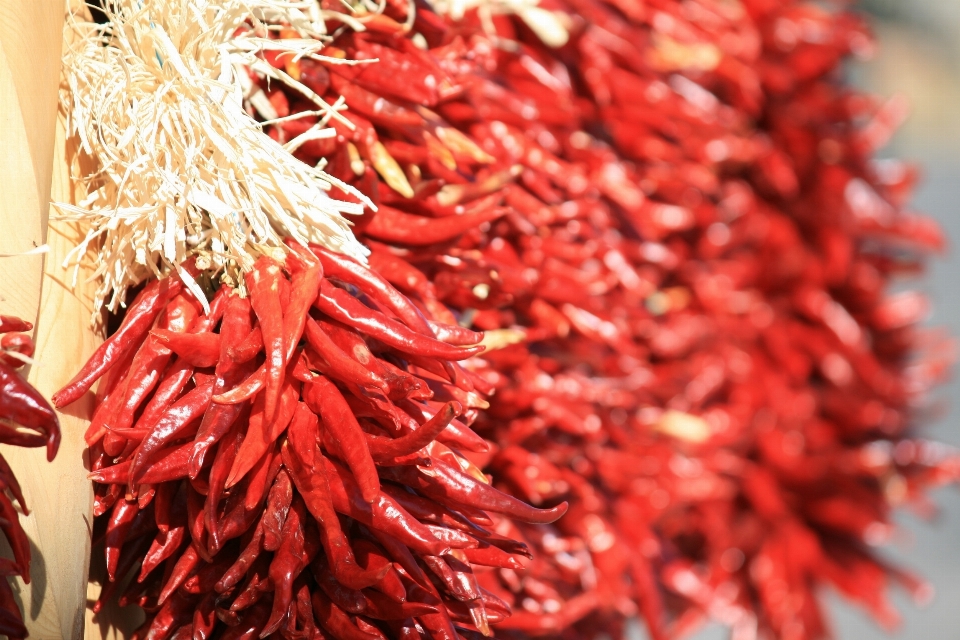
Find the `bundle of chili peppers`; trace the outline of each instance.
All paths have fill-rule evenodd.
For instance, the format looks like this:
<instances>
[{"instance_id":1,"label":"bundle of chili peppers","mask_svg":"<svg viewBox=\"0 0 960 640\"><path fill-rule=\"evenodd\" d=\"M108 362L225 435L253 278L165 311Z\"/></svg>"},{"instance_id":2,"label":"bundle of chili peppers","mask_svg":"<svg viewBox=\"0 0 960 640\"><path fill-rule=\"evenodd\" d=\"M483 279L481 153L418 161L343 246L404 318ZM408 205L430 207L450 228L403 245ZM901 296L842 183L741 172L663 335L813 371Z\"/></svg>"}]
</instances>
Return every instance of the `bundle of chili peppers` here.
<instances>
[{"instance_id":1,"label":"bundle of chili peppers","mask_svg":"<svg viewBox=\"0 0 960 640\"><path fill-rule=\"evenodd\" d=\"M331 103L347 105L334 137L306 139L294 153L376 200L379 209L357 218L356 234L371 249L370 270L321 250L292 247L282 263L264 257L246 278L246 295L211 289L208 314L175 278L147 284L115 333L55 403L68 404L102 377L89 437L96 485L96 532L109 578L96 608L114 596L150 613L139 637L467 637L476 632L504 637L620 637L625 619L640 614L655 638L678 636L709 617L734 627L738 637L822 638L829 634L815 592L829 583L892 624L884 593L891 579L922 593L920 581L878 560L871 548L890 534L889 510L958 475L957 455L913 435L925 392L943 377L951 359L940 338L917 328L927 306L918 293L887 294L890 280L920 271L924 253L943 247L935 224L902 210L917 176L906 164L870 161L902 115L896 102L884 106L841 85L837 70L845 55L869 50L870 36L855 17L808 1L548 0L540 5L568 29L566 45L548 48L524 19L481 9L452 21L425 5L388 0L382 13L362 17L366 31L341 30L323 56L372 62L348 66L270 52L263 57ZM284 144L319 124L305 96L251 74L271 105L255 104L271 137ZM291 27L270 32L274 38L300 37Z\"/></svg>"},{"instance_id":2,"label":"bundle of chili peppers","mask_svg":"<svg viewBox=\"0 0 960 640\"><path fill-rule=\"evenodd\" d=\"M60 440L59 420L48 402L17 372L34 354L34 343L27 333L33 329L32 324L15 317L0 315L0 443L22 447L46 447L48 460L52 460L57 452ZM29 513L19 484L6 460L0 454L0 527L13 554L13 560L0 557L0 633L13 640L27 637L22 616L7 578L18 575L26 584L30 582L30 543L19 521L19 515L12 500L17 502L24 516Z\"/></svg>"},{"instance_id":3,"label":"bundle of chili peppers","mask_svg":"<svg viewBox=\"0 0 960 640\"><path fill-rule=\"evenodd\" d=\"M456 640L456 626L490 635L489 625L509 615L509 606L477 582L481 567L519 567L528 549L508 536L487 511L527 522L551 522L564 513L565 504L539 510L495 489L468 456L486 453L489 446L469 429L490 386L479 373L458 363L482 351L481 335L461 327L428 322L411 302L383 279L352 260L313 246L312 252L293 244L283 264L263 256L245 277L246 295L224 286L212 294L207 313L176 277L148 283L128 308L120 327L53 401L61 407L77 400L100 378L96 409L87 432L95 489L95 546L103 551L107 579L94 611L119 594L120 605L137 604L151 613L136 638L336 637L341 638L413 637L421 628L433 637Z\"/></svg>"},{"instance_id":4,"label":"bundle of chili peppers","mask_svg":"<svg viewBox=\"0 0 960 640\"><path fill-rule=\"evenodd\" d=\"M489 467L496 485L535 504L569 499L572 511L552 529L520 527L534 552L532 565L482 575L486 587L514 605L515 614L497 625L501 636L620 634L625 617L640 613L655 638L679 634L712 617L747 637L821 638L829 633L814 592L826 582L863 604L885 625L896 620L883 595L891 579L922 595L922 583L877 559L871 548L888 537L890 507L921 498L922 489L957 478L957 456L945 447L915 439L913 426L926 391L943 377L952 358L941 337L916 329L927 305L918 293L887 294L887 282L922 269L922 255L944 245L935 223L902 210L917 176L904 163L870 161L902 116L897 101L882 105L841 85L837 70L845 55L868 51L871 37L854 15L806 2L710 2L571 0L540 5L566 16L570 41L559 49L546 48L523 20L497 14L446 21L421 3L411 18L406 3L388 2L363 33L344 32L326 55L378 62L348 67L273 56L268 59L329 100L343 98L353 130L335 123L337 138L307 142L296 152L306 163L329 158L328 172L378 198L379 210L360 219L357 232L372 249L371 266L419 304L428 318L494 331L513 346L478 356L497 373L491 409L479 419L480 431L499 445ZM280 122L269 129L278 141L290 140L316 123L301 97L262 82Z\"/></svg>"}]
</instances>

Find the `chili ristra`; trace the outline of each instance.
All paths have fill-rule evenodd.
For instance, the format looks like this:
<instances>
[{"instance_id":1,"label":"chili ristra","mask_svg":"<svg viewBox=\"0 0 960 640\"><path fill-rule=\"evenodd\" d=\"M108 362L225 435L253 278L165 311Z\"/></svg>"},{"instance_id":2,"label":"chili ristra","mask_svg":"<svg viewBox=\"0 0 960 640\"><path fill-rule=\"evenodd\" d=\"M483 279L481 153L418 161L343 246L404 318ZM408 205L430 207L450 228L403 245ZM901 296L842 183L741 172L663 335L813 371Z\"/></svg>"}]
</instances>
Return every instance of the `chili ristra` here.
<instances>
[{"instance_id":1,"label":"chili ristra","mask_svg":"<svg viewBox=\"0 0 960 640\"><path fill-rule=\"evenodd\" d=\"M87 433L95 492L94 552L105 554L106 573L96 612L110 599L141 606L150 613L137 637L299 636L313 628L353 637L384 637L390 621L431 619L422 625L451 629L472 619L483 628L510 613L507 606L478 586L470 559L459 550L484 547L483 561L505 563L528 552L524 544L494 532L494 521L480 510L488 506L539 522L556 520L566 508L535 509L493 488L470 460L441 443L457 444L470 437L488 447L471 429L465 409L482 397L454 363L484 350L477 345L441 342L412 302L383 278L344 258L291 243L284 263L263 256L246 276L246 294L223 287L213 297L208 315L177 282L148 283L131 310L150 308L151 320L132 330L124 320L113 348L98 351L84 369L82 387L89 388L100 375L94 421ZM423 469L416 486L404 487L395 469ZM454 519L431 521L424 513L461 513ZM399 493L427 506L410 512ZM56 398L70 400L81 383L73 383ZM160 297L158 292L172 292L161 304L143 303ZM460 340L482 333L447 332ZM457 465L439 476L431 471ZM146 362L163 368L153 373Z\"/></svg>"},{"instance_id":2,"label":"chili ristra","mask_svg":"<svg viewBox=\"0 0 960 640\"><path fill-rule=\"evenodd\" d=\"M298 154L307 163L326 157L333 176L377 193L380 209L359 222L358 233L372 249L371 266L414 302L440 338L443 325L462 325L505 337L501 349L478 354L488 367L474 384L497 390L475 424L499 448L483 458L496 486L536 504L570 500L572 510L554 529L504 522L503 531L528 543L536 558L524 568L477 572L479 584L523 613L492 623L506 637L544 636L589 637L600 630L619 638L626 615L642 614L653 638L680 634L712 616L777 637L820 638L827 634L815 589L831 583L889 624L894 618L882 595L889 580L922 594L921 583L877 559L869 547L888 534L891 508L958 474L957 454L911 437L915 404L946 372L950 358L918 325L926 306L916 294L887 294L890 280L919 271L924 255L944 245L935 223L903 210L916 174L901 162L874 163L870 156L890 136L898 108L852 92L833 78L844 56L871 46L864 24L845 11L811 2L741 2L735 10L708 1L631 3L617 0L561 0L548 7L567 16L569 42L555 50L543 44L522 17L468 15L452 23L420 6L412 17L405 3L386 2L386 20L364 33L342 32L332 45L339 57L388 59L387 68L409 68L402 81L376 70L317 63L303 65L304 72L326 67L325 98L344 98L356 128ZM425 615L420 625L431 637L454 637ZM370 294L372 305L398 314L382 295ZM270 134L283 141L294 132L279 122ZM290 112L307 108L290 94ZM405 419L391 412L393 430Z\"/></svg>"},{"instance_id":3,"label":"chili ristra","mask_svg":"<svg viewBox=\"0 0 960 640\"><path fill-rule=\"evenodd\" d=\"M51 406L17 371L29 361L35 350L33 341L29 334L33 329L32 324L11 316L0 316L0 443L13 446L32 447L46 447L48 460L53 460L58 450L61 436L58 418ZM18 575L25 583L30 583L30 543L20 523L20 514L14 506L15 501L23 515L30 515L19 484L6 460L0 455L0 527L13 554L13 559L0 558L0 633L13 640L25 638L27 634L22 615L7 578Z\"/></svg>"}]
</instances>

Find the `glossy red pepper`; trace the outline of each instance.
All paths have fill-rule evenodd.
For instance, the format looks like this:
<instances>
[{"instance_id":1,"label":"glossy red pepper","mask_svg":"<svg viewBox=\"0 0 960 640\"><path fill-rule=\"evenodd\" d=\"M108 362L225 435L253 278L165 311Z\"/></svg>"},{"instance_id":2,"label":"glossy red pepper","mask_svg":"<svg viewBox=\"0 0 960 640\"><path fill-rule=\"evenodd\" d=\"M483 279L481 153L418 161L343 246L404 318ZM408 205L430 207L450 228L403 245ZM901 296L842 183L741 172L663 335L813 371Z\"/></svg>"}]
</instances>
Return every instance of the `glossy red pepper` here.
<instances>
[{"instance_id":1,"label":"glossy red pepper","mask_svg":"<svg viewBox=\"0 0 960 640\"><path fill-rule=\"evenodd\" d=\"M125 353L137 347L150 328L155 318L167 302L180 292L182 284L179 280L167 278L150 283L140 293L129 308L120 329L99 347L77 375L60 391L53 395L53 401L56 406L62 407L74 402L90 389L94 382L122 358Z\"/></svg>"}]
</instances>

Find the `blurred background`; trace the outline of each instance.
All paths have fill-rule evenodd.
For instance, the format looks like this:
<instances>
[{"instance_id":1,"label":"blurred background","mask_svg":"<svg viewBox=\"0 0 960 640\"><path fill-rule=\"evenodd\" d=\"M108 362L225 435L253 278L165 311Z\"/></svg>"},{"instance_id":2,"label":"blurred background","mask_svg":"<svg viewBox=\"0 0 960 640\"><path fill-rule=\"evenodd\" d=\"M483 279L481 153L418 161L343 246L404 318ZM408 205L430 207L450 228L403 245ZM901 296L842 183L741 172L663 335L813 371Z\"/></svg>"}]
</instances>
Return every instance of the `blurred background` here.
<instances>
[{"instance_id":1,"label":"blurred background","mask_svg":"<svg viewBox=\"0 0 960 640\"><path fill-rule=\"evenodd\" d=\"M868 14L878 39L879 52L871 61L851 63L849 70L851 82L882 97L903 94L912 106L911 117L880 156L899 157L921 165L924 179L912 207L936 218L946 231L951 246L947 254L931 262L926 279L916 287L927 292L935 307L928 324L944 327L960 339L960 0L857 0L858 8ZM882 630L861 610L843 601L835 592L828 594L830 616L837 640L892 638L899 640L960 640L960 489L951 486L932 495L942 512L933 523L907 514L899 514L901 530L897 540L883 552L890 561L909 567L932 584L936 595L925 607L918 607L905 593L894 589L890 597L904 619L890 635ZM939 391L937 416L924 435L960 447L960 376L955 375L953 380ZM695 635L693 640L718 640L728 638L728 631L712 626Z\"/></svg>"},{"instance_id":2,"label":"blurred background","mask_svg":"<svg viewBox=\"0 0 960 640\"><path fill-rule=\"evenodd\" d=\"M951 243L948 254L932 262L928 276L920 287L930 295L934 308L929 324L947 327L954 336L960 336L960 116L960 0L860 0L860 7L869 13L881 48L874 60L850 66L852 82L882 96L904 94L912 106L911 117L882 155L895 156L920 163L925 178L914 199L914 207L936 218L944 228ZM948 488L933 496L943 511L933 524L903 514L899 519L903 529L902 539L886 552L893 561L908 564L932 583L937 593L927 607L918 608L901 592L892 595L904 621L892 637L905 640L960 639L960 489ZM939 394L944 407L928 434L933 438L960 447L960 377L956 376ZM839 640L887 637L862 612L834 598L831 610L837 636Z\"/></svg>"}]
</instances>

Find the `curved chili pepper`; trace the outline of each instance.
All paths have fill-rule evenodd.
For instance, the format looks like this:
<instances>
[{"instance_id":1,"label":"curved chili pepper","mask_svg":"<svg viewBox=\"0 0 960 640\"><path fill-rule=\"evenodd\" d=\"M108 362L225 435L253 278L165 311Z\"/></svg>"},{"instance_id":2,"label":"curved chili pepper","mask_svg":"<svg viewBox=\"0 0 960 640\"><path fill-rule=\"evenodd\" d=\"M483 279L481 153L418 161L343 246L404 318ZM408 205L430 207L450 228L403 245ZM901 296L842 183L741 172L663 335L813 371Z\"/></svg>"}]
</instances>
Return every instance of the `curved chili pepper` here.
<instances>
[{"instance_id":1,"label":"curved chili pepper","mask_svg":"<svg viewBox=\"0 0 960 640\"><path fill-rule=\"evenodd\" d=\"M288 263L299 263L299 268L294 271L291 280L291 291L289 301L285 304L283 325L284 337L284 360L287 364L292 361L296 347L303 336L306 322L318 288L323 278L323 267L313 253L289 240L288 245L292 250L287 259Z\"/></svg>"},{"instance_id":2,"label":"curved chili pepper","mask_svg":"<svg viewBox=\"0 0 960 640\"><path fill-rule=\"evenodd\" d=\"M379 640L378 636L363 632L353 623L347 614L330 600L320 591L315 591L310 598L319 624L337 638L344 640Z\"/></svg>"},{"instance_id":3,"label":"curved chili pepper","mask_svg":"<svg viewBox=\"0 0 960 640\"><path fill-rule=\"evenodd\" d=\"M266 636L279 629L294 599L293 582L309 561L304 556L304 530L300 520L305 513L301 501L297 499L289 511L283 526L280 545L270 565L269 574L274 586L273 606L270 617L261 634Z\"/></svg>"},{"instance_id":4,"label":"curved chili pepper","mask_svg":"<svg viewBox=\"0 0 960 640\"><path fill-rule=\"evenodd\" d=\"M238 364L247 362L257 356L264 349L263 336L258 325L251 329L245 337L237 345L229 347L228 352L229 358Z\"/></svg>"},{"instance_id":5,"label":"curved chili pepper","mask_svg":"<svg viewBox=\"0 0 960 640\"><path fill-rule=\"evenodd\" d=\"M415 246L431 245L451 240L474 228L486 223L494 221L508 213L508 209L501 207L493 207L460 215L434 219L408 214L383 204L365 230L372 237L382 241Z\"/></svg>"},{"instance_id":6,"label":"curved chili pepper","mask_svg":"<svg viewBox=\"0 0 960 640\"><path fill-rule=\"evenodd\" d=\"M490 450L490 444L467 427L457 419L451 419L444 430L437 436L437 440L463 450L482 453ZM401 401L402 408L413 415L421 417L426 420L431 420L443 410L443 405L439 405L437 414L433 414L432 406L425 408L418 403ZM463 404L458 400L450 400L448 403Z\"/></svg>"},{"instance_id":7,"label":"curved chili pepper","mask_svg":"<svg viewBox=\"0 0 960 640\"><path fill-rule=\"evenodd\" d=\"M200 564L201 558L194 544L190 542L187 546L183 554L176 562L169 577L167 577L158 601L162 605L183 584L190 575Z\"/></svg>"},{"instance_id":8,"label":"curved chili pepper","mask_svg":"<svg viewBox=\"0 0 960 640\"><path fill-rule=\"evenodd\" d=\"M216 593L212 591L208 592L197 606L193 616L193 621L190 638L194 640L206 640L210 638L215 627L217 619L215 614L216 602Z\"/></svg>"},{"instance_id":9,"label":"curved chili pepper","mask_svg":"<svg viewBox=\"0 0 960 640\"><path fill-rule=\"evenodd\" d=\"M116 574L121 580L113 582L108 581L103 587L97 600L92 606L93 612L98 613L114 595L122 583L122 578L130 574L132 570L142 558L150 543L149 536L144 536L125 545L117 565Z\"/></svg>"},{"instance_id":10,"label":"curved chili pepper","mask_svg":"<svg viewBox=\"0 0 960 640\"><path fill-rule=\"evenodd\" d=\"M58 407L63 407L79 399L93 384L99 378L125 355L130 350L136 348L149 330L156 316L167 302L179 293L183 285L177 279L168 278L149 283L128 309L121 327L95 351L93 355L68 384L53 396L53 402Z\"/></svg>"},{"instance_id":11,"label":"curved chili pepper","mask_svg":"<svg viewBox=\"0 0 960 640\"><path fill-rule=\"evenodd\" d=\"M221 640L251 640L257 637L268 620L270 613L270 605L268 602L260 601L248 610L244 615L240 616L237 624L233 626L228 626L224 632L220 637Z\"/></svg>"},{"instance_id":12,"label":"curved chili pepper","mask_svg":"<svg viewBox=\"0 0 960 640\"><path fill-rule=\"evenodd\" d=\"M317 255L323 265L326 275L356 286L362 291L391 310L413 330L428 336L431 332L431 327L420 311L409 300L395 289L379 274L346 257L335 254L319 246L311 246L311 250ZM478 340L469 344L477 344Z\"/></svg>"},{"instance_id":13,"label":"curved chili pepper","mask_svg":"<svg viewBox=\"0 0 960 640\"><path fill-rule=\"evenodd\" d=\"M3 352L15 353L26 358L30 358L34 353L35 347L32 339L25 334L11 333L0 335L0 361L15 369L22 367L26 363L23 359L11 356Z\"/></svg>"},{"instance_id":14,"label":"curved chili pepper","mask_svg":"<svg viewBox=\"0 0 960 640\"><path fill-rule=\"evenodd\" d=\"M349 613L358 614L363 612L367 602L363 592L354 589L350 589L341 584L331 570L324 556L318 555L311 564L311 569L318 584L330 600Z\"/></svg>"},{"instance_id":15,"label":"curved chili pepper","mask_svg":"<svg viewBox=\"0 0 960 640\"><path fill-rule=\"evenodd\" d=\"M375 373L366 367L360 365L355 359L351 358L334 342L314 319L308 317L306 322L304 335L309 344L328 367L329 375L339 380L363 386L372 386L387 394L388 389L387 384Z\"/></svg>"},{"instance_id":16,"label":"curved chili pepper","mask_svg":"<svg viewBox=\"0 0 960 640\"><path fill-rule=\"evenodd\" d=\"M174 404L170 408L159 420L145 440L139 445L133 456L130 471L130 487L142 482L143 467L151 463L156 452L195 420L199 419L209 407L215 381L211 379L199 385Z\"/></svg>"},{"instance_id":17,"label":"curved chili pepper","mask_svg":"<svg viewBox=\"0 0 960 640\"><path fill-rule=\"evenodd\" d=\"M234 563L221 577L214 587L214 591L221 594L230 590L239 583L258 557L262 549L264 530L262 521L258 521L257 525L249 534L249 539Z\"/></svg>"},{"instance_id":18,"label":"curved chili pepper","mask_svg":"<svg viewBox=\"0 0 960 640\"><path fill-rule=\"evenodd\" d=\"M0 580L0 633L4 634L11 640L20 640L27 637L27 631L20 614L20 609L14 598L12 590L7 580Z\"/></svg>"},{"instance_id":19,"label":"curved chili pepper","mask_svg":"<svg viewBox=\"0 0 960 640\"><path fill-rule=\"evenodd\" d=\"M268 551L276 551L280 546L282 539L282 532L293 498L293 487L288 474L282 468L273 483L267 498L266 508L262 518L264 533L264 549Z\"/></svg>"},{"instance_id":20,"label":"curved chili pepper","mask_svg":"<svg viewBox=\"0 0 960 640\"><path fill-rule=\"evenodd\" d=\"M218 511L225 487L228 475L232 467L243 439L243 435L240 429L235 426L220 442L207 478L207 484L206 497L204 503L204 523L209 535L207 552L212 556L219 548L218 529L217 525ZM190 465L195 460L196 444L190 451Z\"/></svg>"},{"instance_id":21,"label":"curved chili pepper","mask_svg":"<svg viewBox=\"0 0 960 640\"><path fill-rule=\"evenodd\" d=\"M299 394L298 383L288 380L283 384L282 394L279 399L280 403L274 418L268 418L266 408L266 394L258 396L253 405L247 430L243 442L228 476L226 488L234 486L261 458L287 427L295 416Z\"/></svg>"},{"instance_id":22,"label":"curved chili pepper","mask_svg":"<svg viewBox=\"0 0 960 640\"><path fill-rule=\"evenodd\" d=\"M483 333L473 331L464 327L437 322L429 321L429 325L433 332L440 341L455 345L466 346L477 344L483 340Z\"/></svg>"},{"instance_id":23,"label":"curved chili pepper","mask_svg":"<svg viewBox=\"0 0 960 640\"><path fill-rule=\"evenodd\" d=\"M340 455L353 473L364 500L371 503L376 499L380 491L380 485L376 467L368 449L366 439L360 426L342 395L335 385L323 377L317 377L311 382L304 384L303 398L307 406L321 417L323 426L336 440Z\"/></svg>"},{"instance_id":24,"label":"curved chili pepper","mask_svg":"<svg viewBox=\"0 0 960 640\"><path fill-rule=\"evenodd\" d=\"M401 350L428 356L452 360L463 360L484 350L482 346L463 348L445 344L427 336L416 334L406 327L367 307L344 291L325 281L320 285L320 293L314 304L321 311L333 318L357 329L389 345Z\"/></svg>"},{"instance_id":25,"label":"curved chili pepper","mask_svg":"<svg viewBox=\"0 0 960 640\"><path fill-rule=\"evenodd\" d=\"M407 601L407 590L401 578L397 567L393 566L392 562L386 555L384 550L371 540L360 538L353 541L354 552L360 565L369 569L379 569L383 567L387 568L386 574L379 582L369 588L383 594L395 602L402 603Z\"/></svg>"},{"instance_id":26,"label":"curved chili pepper","mask_svg":"<svg viewBox=\"0 0 960 640\"><path fill-rule=\"evenodd\" d=\"M59 421L53 410L43 397L11 368L0 362L0 418L29 429L39 431L40 437L38 442L26 435L20 435L0 423L0 441L12 444L23 442L25 446L39 446L46 445L48 461L53 460L59 447L60 437Z\"/></svg>"},{"instance_id":27,"label":"curved chili pepper","mask_svg":"<svg viewBox=\"0 0 960 640\"><path fill-rule=\"evenodd\" d=\"M204 368L213 366L220 360L220 335L215 333L182 333L161 329L155 329L150 332L161 343L196 368Z\"/></svg>"},{"instance_id":28,"label":"curved chili pepper","mask_svg":"<svg viewBox=\"0 0 960 640\"><path fill-rule=\"evenodd\" d=\"M445 404L439 412L413 432L398 438L391 439L365 434L366 444L373 459L379 461L404 456L418 451L434 440L440 433L444 431L453 419L461 413L463 407L455 402L450 402Z\"/></svg>"},{"instance_id":29,"label":"curved chili pepper","mask_svg":"<svg viewBox=\"0 0 960 640\"><path fill-rule=\"evenodd\" d=\"M0 334L11 332L28 332L33 330L33 324L13 316L0 315Z\"/></svg>"},{"instance_id":30,"label":"curved chili pepper","mask_svg":"<svg viewBox=\"0 0 960 640\"><path fill-rule=\"evenodd\" d=\"M435 538L430 530L414 518L390 497L380 493L372 504L364 501L357 485L347 470L331 460L323 457L322 461L329 484L334 507L337 512L347 515L376 530L380 530L396 537L399 541L418 552L434 555L442 555L449 551L449 547Z\"/></svg>"},{"instance_id":31,"label":"curved chili pepper","mask_svg":"<svg viewBox=\"0 0 960 640\"><path fill-rule=\"evenodd\" d=\"M304 466L304 454L318 460L322 455L316 448L315 438L305 437L311 429L302 430L299 429L288 434L292 439L282 445L281 450L285 466L291 471L292 478L308 509L321 527L320 537L332 570L338 581L349 588L360 589L376 583L382 576L382 572L364 571L358 565L339 523L330 494L328 474L322 466L315 464L313 468L319 468L322 473L310 474ZM316 417L314 415L312 423L316 425ZM316 434L316 426L312 430Z\"/></svg>"},{"instance_id":32,"label":"curved chili pepper","mask_svg":"<svg viewBox=\"0 0 960 640\"><path fill-rule=\"evenodd\" d=\"M170 529L166 533L158 532L154 540L142 560L140 572L137 578L137 582L143 582L150 573L179 550L185 538L186 530L185 525Z\"/></svg>"},{"instance_id":33,"label":"curved chili pepper","mask_svg":"<svg viewBox=\"0 0 960 640\"><path fill-rule=\"evenodd\" d=\"M348 82L338 74L330 75L333 90L344 98L350 108L379 124L402 130L403 126L420 126L423 122L423 118L413 111L390 101L375 93L368 91Z\"/></svg>"},{"instance_id":34,"label":"curved chili pepper","mask_svg":"<svg viewBox=\"0 0 960 640\"><path fill-rule=\"evenodd\" d=\"M568 510L566 501L549 509L536 509L469 476L442 461L434 459L429 478L415 469L401 467L391 468L393 472L407 484L442 502L461 503L467 506L503 514L529 523L548 523L556 521Z\"/></svg>"},{"instance_id":35,"label":"curved chili pepper","mask_svg":"<svg viewBox=\"0 0 960 640\"><path fill-rule=\"evenodd\" d=\"M266 421L272 421L276 413L281 391L285 366L284 353L282 310L279 291L279 283L282 276L279 265L267 257L262 257L255 264L253 269L244 277L250 296L251 304L258 320L267 357L264 367L265 402L263 412Z\"/></svg>"},{"instance_id":36,"label":"curved chili pepper","mask_svg":"<svg viewBox=\"0 0 960 640\"><path fill-rule=\"evenodd\" d=\"M29 515L30 511L27 507L21 488L9 465L4 457L0 454L0 485L5 489L9 489L24 515Z\"/></svg>"},{"instance_id":37,"label":"curved chili pepper","mask_svg":"<svg viewBox=\"0 0 960 640\"><path fill-rule=\"evenodd\" d=\"M122 395L110 420L113 425L105 425L120 430L129 429L133 423L136 410L158 382L163 371L172 357L172 353L152 337L148 337L137 352L131 363L129 372L122 387Z\"/></svg>"},{"instance_id":38,"label":"curved chili pepper","mask_svg":"<svg viewBox=\"0 0 960 640\"><path fill-rule=\"evenodd\" d=\"M19 524L18 516L11 502L5 497L0 497L0 530L2 530L13 553L15 563L18 569L17 573L21 576L25 583L29 583L30 577L29 571L30 559L30 550L29 541ZM0 582L6 583L6 580L0 579Z\"/></svg>"}]
</instances>

